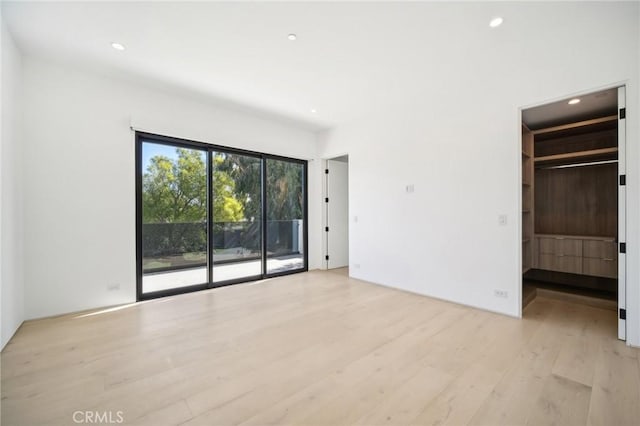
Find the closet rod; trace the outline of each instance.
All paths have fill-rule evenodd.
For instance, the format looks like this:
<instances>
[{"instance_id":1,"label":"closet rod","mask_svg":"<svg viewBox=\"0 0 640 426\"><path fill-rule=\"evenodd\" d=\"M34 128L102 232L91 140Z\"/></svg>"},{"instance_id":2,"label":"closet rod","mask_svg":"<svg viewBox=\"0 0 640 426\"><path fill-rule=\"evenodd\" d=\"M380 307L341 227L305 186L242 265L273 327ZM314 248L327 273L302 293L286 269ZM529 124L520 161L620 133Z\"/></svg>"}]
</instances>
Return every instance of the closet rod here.
<instances>
[{"instance_id":1,"label":"closet rod","mask_svg":"<svg viewBox=\"0 0 640 426\"><path fill-rule=\"evenodd\" d=\"M610 160L598 161L583 163L569 164L565 165L547 166L536 166L535 169L557 169L568 168L581 167L597 165L616 163L618 162L617 158L616 160Z\"/></svg>"}]
</instances>

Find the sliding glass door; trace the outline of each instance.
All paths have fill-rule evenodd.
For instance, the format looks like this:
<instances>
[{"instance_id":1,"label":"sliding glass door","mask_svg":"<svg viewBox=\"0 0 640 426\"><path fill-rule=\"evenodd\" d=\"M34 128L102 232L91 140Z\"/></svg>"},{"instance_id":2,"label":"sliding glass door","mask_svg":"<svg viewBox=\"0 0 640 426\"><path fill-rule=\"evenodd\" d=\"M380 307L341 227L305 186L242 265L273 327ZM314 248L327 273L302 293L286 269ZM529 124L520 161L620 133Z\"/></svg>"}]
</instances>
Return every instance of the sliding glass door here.
<instances>
[{"instance_id":1,"label":"sliding glass door","mask_svg":"<svg viewBox=\"0 0 640 426\"><path fill-rule=\"evenodd\" d=\"M143 142L141 147L142 175L141 200L142 272L142 293L150 293L197 285L204 285L208 282L207 269L208 237L207 214L207 182L206 151L149 142Z\"/></svg>"},{"instance_id":2,"label":"sliding glass door","mask_svg":"<svg viewBox=\"0 0 640 426\"><path fill-rule=\"evenodd\" d=\"M264 154L238 150L137 132L136 156L137 178L137 266L138 300L242 282L307 270L306 244L307 235L306 212L306 162Z\"/></svg>"},{"instance_id":3,"label":"sliding glass door","mask_svg":"<svg viewBox=\"0 0 640 426\"><path fill-rule=\"evenodd\" d=\"M266 248L267 252L266 263L267 274L298 270L305 268L305 190L305 169L304 164L283 160L268 158L266 162L266 184L267 200L266 211L267 215L266 232Z\"/></svg>"},{"instance_id":4,"label":"sliding glass door","mask_svg":"<svg viewBox=\"0 0 640 426\"><path fill-rule=\"evenodd\" d=\"M259 157L221 152L212 152L212 175L211 173L213 196L212 202L213 218L213 282L222 282L253 277L262 278L262 161Z\"/></svg>"}]
</instances>

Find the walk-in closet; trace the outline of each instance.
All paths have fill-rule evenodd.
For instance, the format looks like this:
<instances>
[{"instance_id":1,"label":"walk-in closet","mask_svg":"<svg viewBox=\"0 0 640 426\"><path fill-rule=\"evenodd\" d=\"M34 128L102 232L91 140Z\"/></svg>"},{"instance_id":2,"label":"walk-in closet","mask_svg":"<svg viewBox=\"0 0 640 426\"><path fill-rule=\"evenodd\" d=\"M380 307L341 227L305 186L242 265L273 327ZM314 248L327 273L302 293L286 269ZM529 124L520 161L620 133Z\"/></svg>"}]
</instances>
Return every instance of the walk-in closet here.
<instances>
[{"instance_id":1,"label":"walk-in closet","mask_svg":"<svg viewBox=\"0 0 640 426\"><path fill-rule=\"evenodd\" d=\"M620 95L624 99L624 89L615 88L523 110L522 119L522 237L523 306L534 299L541 291L587 298L622 315L619 304L624 288L620 288L621 255L624 251L624 193L620 188L625 185L624 164L624 146L619 145L624 132L624 108L620 108Z\"/></svg>"}]
</instances>

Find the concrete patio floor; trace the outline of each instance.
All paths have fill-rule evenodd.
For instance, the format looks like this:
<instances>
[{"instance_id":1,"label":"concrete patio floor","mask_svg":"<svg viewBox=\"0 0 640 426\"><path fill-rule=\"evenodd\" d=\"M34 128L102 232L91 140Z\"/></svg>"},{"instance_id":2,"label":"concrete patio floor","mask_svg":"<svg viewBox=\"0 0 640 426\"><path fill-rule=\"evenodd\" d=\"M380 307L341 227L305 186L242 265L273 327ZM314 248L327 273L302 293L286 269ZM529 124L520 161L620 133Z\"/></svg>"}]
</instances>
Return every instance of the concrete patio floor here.
<instances>
[{"instance_id":1,"label":"concrete patio floor","mask_svg":"<svg viewBox=\"0 0 640 426\"><path fill-rule=\"evenodd\" d=\"M207 283L207 267L199 267L199 268L187 269L176 271L148 274L143 276L143 293L147 293ZM213 271L214 277L214 282L221 282L234 279L259 275L261 274L261 260L253 260L251 261L225 264L221 265L214 265ZM304 263L303 255L297 255L284 258L273 258L267 260L267 273L275 273L302 268Z\"/></svg>"}]
</instances>

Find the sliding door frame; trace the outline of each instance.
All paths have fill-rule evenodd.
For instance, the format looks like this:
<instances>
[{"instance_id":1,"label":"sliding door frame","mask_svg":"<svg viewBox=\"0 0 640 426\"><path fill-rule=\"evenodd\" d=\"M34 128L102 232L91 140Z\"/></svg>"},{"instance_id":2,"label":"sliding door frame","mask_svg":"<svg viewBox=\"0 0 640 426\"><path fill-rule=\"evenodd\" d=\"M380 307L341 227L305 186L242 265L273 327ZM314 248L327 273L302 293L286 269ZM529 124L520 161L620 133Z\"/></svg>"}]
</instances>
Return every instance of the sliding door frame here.
<instances>
[{"instance_id":1,"label":"sliding door frame","mask_svg":"<svg viewBox=\"0 0 640 426\"><path fill-rule=\"evenodd\" d=\"M135 146L136 246L136 300L140 301L247 282L308 271L308 161L299 159L263 153L185 139L154 134L146 132L135 131ZM143 180L142 145L145 141L180 148L202 150L206 152L207 188L207 283L188 286L153 292L143 293L143 277L142 228L143 224L142 213ZM213 172L212 161L214 152L242 155L260 159L261 163L261 274L213 283L213 251L214 245L212 229L213 220L212 197L212 180ZM304 213L303 218L303 267L297 269L272 273L267 273L267 188L266 183L268 159L283 161L299 164L303 166L302 184Z\"/></svg>"},{"instance_id":2,"label":"sliding door frame","mask_svg":"<svg viewBox=\"0 0 640 426\"><path fill-rule=\"evenodd\" d=\"M308 270L308 177L308 163L307 161L288 158L270 154L263 154L262 171L262 196L263 208L262 212L263 216L262 218L263 254L262 258L263 266L263 278L269 278L293 274L306 271ZM267 183L268 169L267 164L269 159L297 163L303 166L303 173L301 186L303 193L303 207L304 211L303 224L303 232L304 238L303 247L304 251L303 262L303 268L292 270L273 273L268 273L267 266L267 204L268 200L267 195Z\"/></svg>"},{"instance_id":3,"label":"sliding door frame","mask_svg":"<svg viewBox=\"0 0 640 426\"><path fill-rule=\"evenodd\" d=\"M209 288L213 288L258 280L263 279L264 273L222 281L214 282L214 276L213 276L215 264L213 257L214 246L214 242L212 230L212 226L208 226L211 235L209 239L210 267L208 272L210 285ZM260 173L262 174L263 163L262 158L262 154L246 151L237 150L218 146L209 150L210 159L209 160L210 174L208 174L208 183L211 185L213 181L213 166L212 168L213 153L221 153L237 155L241 155L261 160L261 169ZM208 206L211 210L211 215L209 220L209 224L213 224L215 219L211 207L213 201L212 199ZM212 187L208 195L214 195ZM263 203L261 201L261 216L262 214ZM262 188L261 189L261 199L263 199ZM261 260L262 258L262 243L261 245ZM261 219L261 229L263 224Z\"/></svg>"}]
</instances>

